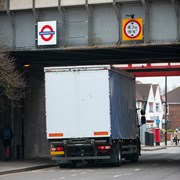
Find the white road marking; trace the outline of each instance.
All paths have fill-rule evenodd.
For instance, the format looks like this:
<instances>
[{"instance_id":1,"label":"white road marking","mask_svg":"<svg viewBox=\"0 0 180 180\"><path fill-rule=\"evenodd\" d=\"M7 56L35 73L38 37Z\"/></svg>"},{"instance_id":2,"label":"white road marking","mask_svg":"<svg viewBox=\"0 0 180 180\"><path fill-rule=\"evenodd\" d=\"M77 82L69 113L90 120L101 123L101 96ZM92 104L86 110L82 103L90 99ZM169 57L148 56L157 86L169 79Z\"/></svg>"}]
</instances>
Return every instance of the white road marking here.
<instances>
[{"instance_id":1,"label":"white road marking","mask_svg":"<svg viewBox=\"0 0 180 180\"><path fill-rule=\"evenodd\" d=\"M115 175L112 177L116 178L122 176L120 175Z\"/></svg>"},{"instance_id":2,"label":"white road marking","mask_svg":"<svg viewBox=\"0 0 180 180\"><path fill-rule=\"evenodd\" d=\"M140 171L140 169L136 169L133 171Z\"/></svg>"}]
</instances>

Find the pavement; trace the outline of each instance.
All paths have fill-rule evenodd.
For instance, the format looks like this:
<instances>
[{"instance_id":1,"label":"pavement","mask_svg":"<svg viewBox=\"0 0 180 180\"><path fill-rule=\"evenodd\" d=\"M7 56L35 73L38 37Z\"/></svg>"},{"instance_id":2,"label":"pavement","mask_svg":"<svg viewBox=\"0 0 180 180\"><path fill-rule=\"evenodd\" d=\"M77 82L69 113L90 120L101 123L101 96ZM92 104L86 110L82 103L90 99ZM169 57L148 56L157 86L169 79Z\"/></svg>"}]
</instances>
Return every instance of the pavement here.
<instances>
[{"instance_id":1,"label":"pavement","mask_svg":"<svg viewBox=\"0 0 180 180\"><path fill-rule=\"evenodd\" d=\"M50 157L38 157L36 158L26 159L22 160L18 160L4 161L0 161L0 176L6 174L16 173L21 172L34 170L39 169L47 168L55 166L57 166L57 164L54 160L53 162Z\"/></svg>"},{"instance_id":2,"label":"pavement","mask_svg":"<svg viewBox=\"0 0 180 180\"><path fill-rule=\"evenodd\" d=\"M4 161L0 161L0 176L5 174L16 173L21 172L34 170L38 169L47 168L55 166L57 166L57 164L54 160L53 162L49 156L45 156L47 157L40 157L28 159L20 160ZM142 145L141 147L142 151L154 151L168 148L169 147L180 147L180 144L176 145L170 141L168 141L166 147L164 142L161 142L159 146L153 145L155 146L148 146Z\"/></svg>"},{"instance_id":3,"label":"pavement","mask_svg":"<svg viewBox=\"0 0 180 180\"><path fill-rule=\"evenodd\" d=\"M154 142L154 146L149 146L141 145L141 150L144 151L154 151L168 148L169 147L178 147L176 146L180 147L180 142L177 146L174 142L170 141L167 141L167 145L165 145L165 142L160 142L159 146L158 144L157 146Z\"/></svg>"}]
</instances>

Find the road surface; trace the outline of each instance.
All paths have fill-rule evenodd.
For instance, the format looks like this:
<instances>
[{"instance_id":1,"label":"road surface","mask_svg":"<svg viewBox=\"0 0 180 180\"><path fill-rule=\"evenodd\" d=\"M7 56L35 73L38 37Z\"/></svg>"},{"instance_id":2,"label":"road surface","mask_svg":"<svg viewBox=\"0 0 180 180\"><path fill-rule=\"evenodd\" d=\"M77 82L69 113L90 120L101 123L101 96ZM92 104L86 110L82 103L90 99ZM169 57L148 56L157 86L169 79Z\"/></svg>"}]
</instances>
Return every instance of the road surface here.
<instances>
[{"instance_id":1,"label":"road surface","mask_svg":"<svg viewBox=\"0 0 180 180\"><path fill-rule=\"evenodd\" d=\"M102 164L88 165L84 163L78 164L77 168L63 168L55 167L38 170L31 171L12 174L8 174L0 176L0 180L12 180L16 179L21 180L41 180L39 179L48 180L115 180L117 179L124 180L180 180L180 147L169 147L166 149L154 151L143 151L138 163L132 163L129 161L124 161L120 167L114 167L107 164Z\"/></svg>"}]
</instances>

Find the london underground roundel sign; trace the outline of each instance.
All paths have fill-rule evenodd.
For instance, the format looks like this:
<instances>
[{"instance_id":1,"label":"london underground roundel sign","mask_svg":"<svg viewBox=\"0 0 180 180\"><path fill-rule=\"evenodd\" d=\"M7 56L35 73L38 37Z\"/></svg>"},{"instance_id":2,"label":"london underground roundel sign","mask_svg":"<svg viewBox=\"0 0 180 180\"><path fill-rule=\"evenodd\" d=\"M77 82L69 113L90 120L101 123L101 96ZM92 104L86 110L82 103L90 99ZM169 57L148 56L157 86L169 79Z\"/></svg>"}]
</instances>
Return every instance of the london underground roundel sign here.
<instances>
[{"instance_id":1,"label":"london underground roundel sign","mask_svg":"<svg viewBox=\"0 0 180 180\"><path fill-rule=\"evenodd\" d=\"M38 41L38 45L56 45L57 43L57 22L55 21L41 21L43 22L38 22L38 35L37 33Z\"/></svg>"},{"instance_id":2,"label":"london underground roundel sign","mask_svg":"<svg viewBox=\"0 0 180 180\"><path fill-rule=\"evenodd\" d=\"M123 19L122 24L122 40L126 41L127 40L142 40L143 38L143 33L142 18L136 18L132 19Z\"/></svg>"}]
</instances>

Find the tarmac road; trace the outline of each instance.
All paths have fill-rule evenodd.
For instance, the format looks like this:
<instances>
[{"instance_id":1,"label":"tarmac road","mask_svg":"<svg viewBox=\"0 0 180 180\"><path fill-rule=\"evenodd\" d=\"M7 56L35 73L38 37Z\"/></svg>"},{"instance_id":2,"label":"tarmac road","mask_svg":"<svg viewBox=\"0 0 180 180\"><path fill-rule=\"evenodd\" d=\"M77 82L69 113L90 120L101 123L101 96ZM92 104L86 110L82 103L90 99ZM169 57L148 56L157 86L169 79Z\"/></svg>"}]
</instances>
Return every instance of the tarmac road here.
<instances>
[{"instance_id":1,"label":"tarmac road","mask_svg":"<svg viewBox=\"0 0 180 180\"><path fill-rule=\"evenodd\" d=\"M109 180L113 179L132 180L180 180L180 146L177 147L171 147L163 148L158 150L150 151L142 151L142 155L138 163L132 163L128 161L124 161L120 167L113 167L109 165L100 164L92 165L94 166L89 166L85 164L80 164L75 168L60 168L56 166L50 168L34 170L23 172L18 172L10 174L5 174L0 176L0 180L12 180L16 179L21 180L37 180L41 179L46 180L62 180L60 179L69 180L92 180L90 179L97 180Z\"/></svg>"}]
</instances>

